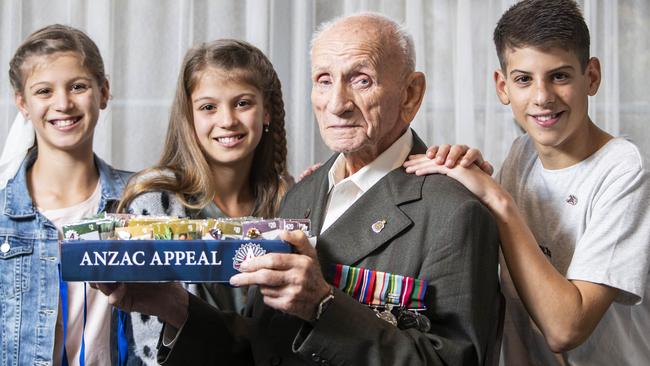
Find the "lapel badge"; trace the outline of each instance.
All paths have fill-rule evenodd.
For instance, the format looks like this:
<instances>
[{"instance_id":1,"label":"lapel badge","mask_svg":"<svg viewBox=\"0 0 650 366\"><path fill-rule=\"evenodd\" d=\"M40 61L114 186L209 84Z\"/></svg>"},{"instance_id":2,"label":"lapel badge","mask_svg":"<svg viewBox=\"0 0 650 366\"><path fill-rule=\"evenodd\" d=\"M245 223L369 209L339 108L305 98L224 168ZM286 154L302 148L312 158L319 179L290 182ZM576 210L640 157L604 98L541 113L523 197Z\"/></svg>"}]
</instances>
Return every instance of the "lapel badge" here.
<instances>
[{"instance_id":1,"label":"lapel badge","mask_svg":"<svg viewBox=\"0 0 650 366\"><path fill-rule=\"evenodd\" d=\"M383 219L374 223L371 227L373 232L375 233L379 233L384 229L386 222L387 221Z\"/></svg>"}]
</instances>

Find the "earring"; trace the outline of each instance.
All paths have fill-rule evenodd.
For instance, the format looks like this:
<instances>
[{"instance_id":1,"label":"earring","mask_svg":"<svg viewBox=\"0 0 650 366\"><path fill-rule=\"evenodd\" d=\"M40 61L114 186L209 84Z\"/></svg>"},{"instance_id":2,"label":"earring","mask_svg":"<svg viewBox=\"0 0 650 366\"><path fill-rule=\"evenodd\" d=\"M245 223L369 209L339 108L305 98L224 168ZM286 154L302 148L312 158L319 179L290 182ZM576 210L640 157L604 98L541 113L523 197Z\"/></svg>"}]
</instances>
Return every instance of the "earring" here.
<instances>
[{"instance_id":1,"label":"earring","mask_svg":"<svg viewBox=\"0 0 650 366\"><path fill-rule=\"evenodd\" d=\"M267 133L269 132L269 125L266 125L265 123L264 128L264 132Z\"/></svg>"}]
</instances>

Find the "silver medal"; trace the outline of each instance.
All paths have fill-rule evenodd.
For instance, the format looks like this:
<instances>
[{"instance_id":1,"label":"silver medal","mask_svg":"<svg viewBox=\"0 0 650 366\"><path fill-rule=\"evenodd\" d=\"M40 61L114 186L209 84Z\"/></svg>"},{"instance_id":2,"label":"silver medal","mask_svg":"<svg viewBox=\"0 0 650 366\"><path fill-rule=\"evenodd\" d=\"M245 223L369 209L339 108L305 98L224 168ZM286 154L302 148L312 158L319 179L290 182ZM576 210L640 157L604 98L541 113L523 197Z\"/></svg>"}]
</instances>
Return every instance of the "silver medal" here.
<instances>
[{"instance_id":1,"label":"silver medal","mask_svg":"<svg viewBox=\"0 0 650 366\"><path fill-rule=\"evenodd\" d=\"M385 321L394 326L397 326L397 318L392 314L391 310L392 306L388 306L381 311L377 308L372 309L376 312L377 317Z\"/></svg>"}]
</instances>

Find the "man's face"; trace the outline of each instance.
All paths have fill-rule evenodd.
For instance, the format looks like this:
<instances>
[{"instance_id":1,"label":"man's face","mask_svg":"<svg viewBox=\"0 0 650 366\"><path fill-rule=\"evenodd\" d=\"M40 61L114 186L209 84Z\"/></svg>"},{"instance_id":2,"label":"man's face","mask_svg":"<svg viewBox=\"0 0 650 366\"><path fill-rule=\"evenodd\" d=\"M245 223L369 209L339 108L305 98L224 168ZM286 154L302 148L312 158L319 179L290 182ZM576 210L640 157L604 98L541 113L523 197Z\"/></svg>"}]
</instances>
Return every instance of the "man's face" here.
<instances>
[{"instance_id":1,"label":"man's face","mask_svg":"<svg viewBox=\"0 0 650 366\"><path fill-rule=\"evenodd\" d=\"M583 73L578 59L574 52L556 48L542 50L531 47L524 47L506 51L507 75L500 69L495 75L497 92L502 102L511 104L512 110L517 123L528 133L540 151L551 149L562 151L570 151L575 148L580 136L585 136L585 129L588 128L589 118L587 114L588 96L596 93L600 80L600 69L597 59L591 59Z\"/></svg>"},{"instance_id":2,"label":"man's face","mask_svg":"<svg viewBox=\"0 0 650 366\"><path fill-rule=\"evenodd\" d=\"M400 103L404 88L404 62L392 43L384 41L386 37L380 34L380 29L373 23L368 24L362 19L337 25L323 34L316 40L312 50L312 104L323 140L329 148L337 152L345 153L348 160L357 159L366 164L373 160L399 137L408 125L400 115Z\"/></svg>"}]
</instances>

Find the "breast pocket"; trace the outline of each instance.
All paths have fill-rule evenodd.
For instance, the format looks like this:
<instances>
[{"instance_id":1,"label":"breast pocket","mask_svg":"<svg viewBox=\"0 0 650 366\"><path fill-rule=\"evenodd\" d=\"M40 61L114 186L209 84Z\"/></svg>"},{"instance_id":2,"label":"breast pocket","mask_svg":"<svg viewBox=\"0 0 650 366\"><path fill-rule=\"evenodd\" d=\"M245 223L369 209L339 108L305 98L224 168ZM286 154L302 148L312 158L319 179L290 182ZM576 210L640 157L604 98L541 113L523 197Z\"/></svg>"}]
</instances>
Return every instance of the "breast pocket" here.
<instances>
[{"instance_id":1,"label":"breast pocket","mask_svg":"<svg viewBox=\"0 0 650 366\"><path fill-rule=\"evenodd\" d=\"M2 296L10 298L27 291L29 287L33 248L35 243L35 239L28 239L11 236L0 236L0 292Z\"/></svg>"}]
</instances>

